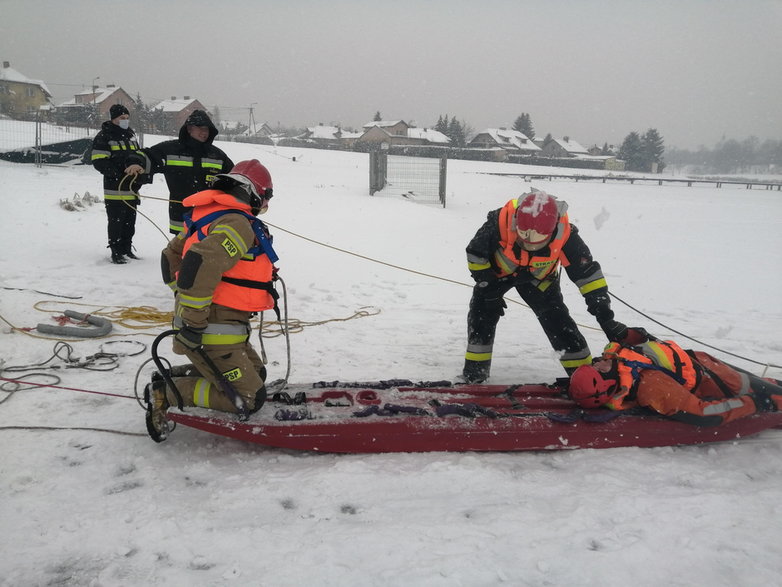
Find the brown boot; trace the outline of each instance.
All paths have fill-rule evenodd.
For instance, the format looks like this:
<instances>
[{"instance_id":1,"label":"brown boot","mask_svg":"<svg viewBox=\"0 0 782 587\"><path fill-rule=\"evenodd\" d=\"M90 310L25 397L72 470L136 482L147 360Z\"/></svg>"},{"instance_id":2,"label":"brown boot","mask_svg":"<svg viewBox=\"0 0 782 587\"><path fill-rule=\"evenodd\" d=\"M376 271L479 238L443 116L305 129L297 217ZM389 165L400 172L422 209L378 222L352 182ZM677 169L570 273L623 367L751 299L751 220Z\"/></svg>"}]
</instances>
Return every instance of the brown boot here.
<instances>
[{"instance_id":1,"label":"brown boot","mask_svg":"<svg viewBox=\"0 0 782 587\"><path fill-rule=\"evenodd\" d=\"M146 420L147 431L152 439L156 442L163 442L167 437L170 430L166 414L169 404L166 396L165 383L158 381L150 382L145 388L144 393L144 399L147 405Z\"/></svg>"}]
</instances>

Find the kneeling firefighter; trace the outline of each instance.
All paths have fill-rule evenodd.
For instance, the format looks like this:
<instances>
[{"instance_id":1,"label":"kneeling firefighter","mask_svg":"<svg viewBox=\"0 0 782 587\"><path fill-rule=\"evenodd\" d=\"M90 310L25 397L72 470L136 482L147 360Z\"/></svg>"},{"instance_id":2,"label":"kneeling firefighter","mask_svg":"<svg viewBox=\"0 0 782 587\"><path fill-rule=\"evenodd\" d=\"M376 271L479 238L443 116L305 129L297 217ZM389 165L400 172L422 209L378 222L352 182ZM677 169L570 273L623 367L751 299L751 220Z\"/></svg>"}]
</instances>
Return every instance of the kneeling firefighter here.
<instances>
[{"instance_id":1,"label":"kneeling firefighter","mask_svg":"<svg viewBox=\"0 0 782 587\"><path fill-rule=\"evenodd\" d=\"M182 203L193 211L185 218L185 230L172 238L162 253L161 265L163 280L176 292L173 353L187 356L192 364L173 367L169 373L184 406L196 406L235 413L244 418L260 409L266 399L266 370L261 359L249 342L251 318L258 312L273 309L279 314L276 292L273 285L278 270L274 265L278 258L272 247L272 239L265 224L255 217L266 212L272 195L272 180L269 171L257 160L240 161L229 173L216 175L211 188L189 196ZM147 430L154 441L161 442L168 436L167 408L177 403L177 398L160 373L156 373L145 389Z\"/></svg>"}]
</instances>

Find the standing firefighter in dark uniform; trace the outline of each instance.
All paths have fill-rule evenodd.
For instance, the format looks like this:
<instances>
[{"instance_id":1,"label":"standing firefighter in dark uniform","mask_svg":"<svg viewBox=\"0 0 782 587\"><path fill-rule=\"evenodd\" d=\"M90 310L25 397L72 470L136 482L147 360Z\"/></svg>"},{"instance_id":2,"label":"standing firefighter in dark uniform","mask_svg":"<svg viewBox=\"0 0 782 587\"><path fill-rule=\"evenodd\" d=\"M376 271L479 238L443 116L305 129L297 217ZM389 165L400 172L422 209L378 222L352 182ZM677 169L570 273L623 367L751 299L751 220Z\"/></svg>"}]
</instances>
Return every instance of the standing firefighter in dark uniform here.
<instances>
[{"instance_id":1,"label":"standing firefighter in dark uniform","mask_svg":"<svg viewBox=\"0 0 782 587\"><path fill-rule=\"evenodd\" d=\"M116 104L110 107L110 120L104 122L92 145L91 161L96 170L103 174L104 201L108 220L108 246L111 250L111 261L116 264L123 264L127 262L126 258L136 259L132 245L132 240L135 233L136 211L139 200L132 184L138 184L138 172L128 175L129 155L140 149L133 130L129 125L129 111L124 105Z\"/></svg>"},{"instance_id":2,"label":"standing firefighter in dark uniform","mask_svg":"<svg viewBox=\"0 0 782 587\"><path fill-rule=\"evenodd\" d=\"M533 188L531 192L509 201L503 208L489 212L487 219L466 248L469 269L476 283L470 303L468 317L468 343L462 379L470 383L483 382L489 377L496 326L506 307L503 297L511 288L515 288L523 300L533 311L555 351L560 352L560 362L569 375L580 365L589 365L592 359L587 343L571 316L563 300L560 284L560 268L564 267L569 277L578 287L586 302L588 311L595 317L609 340L621 341L628 331L625 325L614 320L607 285L600 266L567 217L567 204L546 193Z\"/></svg>"},{"instance_id":3,"label":"standing firefighter in dark uniform","mask_svg":"<svg viewBox=\"0 0 782 587\"><path fill-rule=\"evenodd\" d=\"M207 189L217 174L225 174L232 170L234 164L224 152L212 143L219 132L205 111L195 109L188 117L180 129L178 139L162 142L136 153L129 158L129 162L138 166L130 169L134 173L145 173L150 175L163 172L169 191L169 230L173 235L183 231L183 216L185 209L182 202L186 197L203 190Z\"/></svg>"},{"instance_id":4,"label":"standing firefighter in dark uniform","mask_svg":"<svg viewBox=\"0 0 782 587\"><path fill-rule=\"evenodd\" d=\"M250 320L255 313L277 308L277 296L272 283L276 276L275 264L277 260L267 228L256 216L267 211L272 194L272 181L268 170L255 159L238 163L230 173L217 176L211 189L199 192L185 199L185 205L193 208L191 217L186 217L186 230L173 237L163 252L161 262L163 279L176 293L174 328L178 330L174 340L174 353L186 355L192 364L173 367L170 374L185 406L198 406L238 414L241 418L259 410L266 399L266 369L250 342ZM165 411L178 400L158 373L144 391L147 404L147 427L151 437L159 443L169 435Z\"/></svg>"}]
</instances>

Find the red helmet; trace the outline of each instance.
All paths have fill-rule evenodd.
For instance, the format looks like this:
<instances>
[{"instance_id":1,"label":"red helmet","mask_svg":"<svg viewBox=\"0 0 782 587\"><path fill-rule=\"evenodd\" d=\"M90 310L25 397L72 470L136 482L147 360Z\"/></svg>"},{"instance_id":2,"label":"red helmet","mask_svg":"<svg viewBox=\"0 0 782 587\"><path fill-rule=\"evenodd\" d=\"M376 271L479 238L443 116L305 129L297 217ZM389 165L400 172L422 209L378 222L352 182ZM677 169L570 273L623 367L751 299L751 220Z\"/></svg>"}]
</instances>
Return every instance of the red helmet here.
<instances>
[{"instance_id":1,"label":"red helmet","mask_svg":"<svg viewBox=\"0 0 782 587\"><path fill-rule=\"evenodd\" d=\"M271 200L273 193L273 189L271 176L267 168L255 159L238 162L229 173L217 174L212 184L216 189L224 189L226 182L228 186L239 184L245 187L245 191L249 199L239 198L250 203L252 213L256 215L266 210L266 206L263 205L263 200Z\"/></svg>"},{"instance_id":2,"label":"red helmet","mask_svg":"<svg viewBox=\"0 0 782 587\"><path fill-rule=\"evenodd\" d=\"M260 198L270 199L273 187L271 175L267 168L255 159L250 160L241 161L234 166L230 173L224 175L230 176L239 175L250 181L254 190L256 195Z\"/></svg>"},{"instance_id":3,"label":"red helmet","mask_svg":"<svg viewBox=\"0 0 782 587\"><path fill-rule=\"evenodd\" d=\"M557 203L554 197L542 191L534 189L531 193L523 194L519 199L516 215L516 226L518 237L526 250L538 250L547 244L556 230L559 214Z\"/></svg>"},{"instance_id":4,"label":"red helmet","mask_svg":"<svg viewBox=\"0 0 782 587\"><path fill-rule=\"evenodd\" d=\"M608 402L612 398L618 383L615 379L604 379L603 374L594 367L590 365L582 365L575 370L571 377L568 392L571 398L580 406L584 408L594 408L602 406Z\"/></svg>"}]
</instances>

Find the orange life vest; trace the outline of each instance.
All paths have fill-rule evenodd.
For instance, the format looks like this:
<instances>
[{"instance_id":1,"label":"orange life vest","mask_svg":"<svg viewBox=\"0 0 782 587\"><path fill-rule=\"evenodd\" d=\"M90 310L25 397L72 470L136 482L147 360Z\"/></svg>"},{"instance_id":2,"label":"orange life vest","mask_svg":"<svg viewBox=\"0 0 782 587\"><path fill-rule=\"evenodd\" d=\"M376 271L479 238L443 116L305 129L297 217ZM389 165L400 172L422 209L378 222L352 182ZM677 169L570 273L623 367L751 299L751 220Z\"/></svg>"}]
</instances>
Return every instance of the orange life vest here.
<instances>
[{"instance_id":1,"label":"orange life vest","mask_svg":"<svg viewBox=\"0 0 782 587\"><path fill-rule=\"evenodd\" d=\"M531 252L522 249L517 243L516 211L519 204L519 198L510 200L500 211L499 218L499 226L500 238L499 247L494 254L495 265L500 269L499 278L515 273L521 266L527 268L534 278L541 281L551 274L556 272L560 263L567 267L568 261L562 254L562 248L569 238L571 230L567 213L561 213L557 226L556 232L547 247L548 254L543 254L539 251Z\"/></svg>"},{"instance_id":2,"label":"orange life vest","mask_svg":"<svg viewBox=\"0 0 782 587\"><path fill-rule=\"evenodd\" d=\"M212 302L230 308L251 312L257 312L276 308L276 294L271 286L276 256L273 260L259 248L251 245L249 251L230 269L223 274L213 293ZM225 213L243 213L250 217L251 206L220 190L205 190L185 198L182 205L193 208L191 221L195 224L208 215L218 213L218 217L187 236L183 249L183 257L194 243L205 238L213 224ZM258 219L252 219L260 224L261 229L265 232L265 226ZM257 235L253 244L260 245Z\"/></svg>"},{"instance_id":3,"label":"orange life vest","mask_svg":"<svg viewBox=\"0 0 782 587\"><path fill-rule=\"evenodd\" d=\"M661 371L678 381L686 390L691 391L697 387L701 379L701 375L689 354L673 341L648 341L642 344L630 347L614 342L608 344L603 351L603 359L616 359L619 382L617 393L605 406L614 409L623 409L622 403L637 385L641 371L645 369L653 369Z\"/></svg>"}]
</instances>

